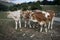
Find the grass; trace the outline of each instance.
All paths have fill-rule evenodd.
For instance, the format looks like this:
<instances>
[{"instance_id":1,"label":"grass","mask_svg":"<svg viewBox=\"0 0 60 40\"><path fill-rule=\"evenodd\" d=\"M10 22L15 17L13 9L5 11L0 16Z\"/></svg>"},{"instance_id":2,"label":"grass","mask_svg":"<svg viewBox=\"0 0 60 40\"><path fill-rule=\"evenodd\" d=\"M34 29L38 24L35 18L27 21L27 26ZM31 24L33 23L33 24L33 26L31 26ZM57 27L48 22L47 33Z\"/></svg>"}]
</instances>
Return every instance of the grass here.
<instances>
[{"instance_id":1,"label":"grass","mask_svg":"<svg viewBox=\"0 0 60 40\"><path fill-rule=\"evenodd\" d=\"M7 13L3 11L0 11L0 19L6 19L7 17Z\"/></svg>"}]
</instances>

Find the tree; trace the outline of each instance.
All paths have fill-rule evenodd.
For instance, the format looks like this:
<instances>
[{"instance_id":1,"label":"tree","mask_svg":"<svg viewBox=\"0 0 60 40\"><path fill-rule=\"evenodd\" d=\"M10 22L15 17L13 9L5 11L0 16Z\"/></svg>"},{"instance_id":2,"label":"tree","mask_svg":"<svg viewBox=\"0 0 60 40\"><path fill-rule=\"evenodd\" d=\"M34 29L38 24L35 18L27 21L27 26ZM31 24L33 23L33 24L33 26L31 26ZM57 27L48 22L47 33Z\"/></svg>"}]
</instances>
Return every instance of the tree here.
<instances>
[{"instance_id":1,"label":"tree","mask_svg":"<svg viewBox=\"0 0 60 40\"><path fill-rule=\"evenodd\" d=\"M60 5L58 4L60 4L60 0L54 0L54 4Z\"/></svg>"},{"instance_id":2,"label":"tree","mask_svg":"<svg viewBox=\"0 0 60 40\"><path fill-rule=\"evenodd\" d=\"M0 3L0 11L7 11L8 10L8 6L4 5Z\"/></svg>"},{"instance_id":3,"label":"tree","mask_svg":"<svg viewBox=\"0 0 60 40\"><path fill-rule=\"evenodd\" d=\"M40 5L40 2L38 0L37 2L33 2L31 6L31 10L39 9L40 11L42 9Z\"/></svg>"}]
</instances>

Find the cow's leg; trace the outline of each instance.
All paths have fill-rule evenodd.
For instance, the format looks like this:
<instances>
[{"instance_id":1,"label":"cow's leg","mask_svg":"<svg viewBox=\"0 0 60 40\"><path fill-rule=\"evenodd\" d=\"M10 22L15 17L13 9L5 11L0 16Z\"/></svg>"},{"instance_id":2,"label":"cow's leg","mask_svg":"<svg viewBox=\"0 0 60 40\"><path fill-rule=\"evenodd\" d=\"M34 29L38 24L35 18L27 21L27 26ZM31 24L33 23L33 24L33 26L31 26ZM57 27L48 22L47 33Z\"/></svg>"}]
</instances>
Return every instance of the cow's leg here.
<instances>
[{"instance_id":1,"label":"cow's leg","mask_svg":"<svg viewBox=\"0 0 60 40\"><path fill-rule=\"evenodd\" d=\"M24 20L24 18L22 17L23 22Z\"/></svg>"},{"instance_id":2,"label":"cow's leg","mask_svg":"<svg viewBox=\"0 0 60 40\"><path fill-rule=\"evenodd\" d=\"M41 27L40 28L40 32L42 32L43 28L43 24L45 23L41 22L39 23Z\"/></svg>"},{"instance_id":3,"label":"cow's leg","mask_svg":"<svg viewBox=\"0 0 60 40\"><path fill-rule=\"evenodd\" d=\"M15 29L17 30L18 21L15 21Z\"/></svg>"},{"instance_id":4,"label":"cow's leg","mask_svg":"<svg viewBox=\"0 0 60 40\"><path fill-rule=\"evenodd\" d=\"M33 22L33 28L35 28L35 22Z\"/></svg>"},{"instance_id":5,"label":"cow's leg","mask_svg":"<svg viewBox=\"0 0 60 40\"><path fill-rule=\"evenodd\" d=\"M41 25L40 30L41 33L42 31L43 27L42 29L43 25Z\"/></svg>"},{"instance_id":6,"label":"cow's leg","mask_svg":"<svg viewBox=\"0 0 60 40\"><path fill-rule=\"evenodd\" d=\"M53 16L51 23L51 30L53 27L54 17Z\"/></svg>"},{"instance_id":7,"label":"cow's leg","mask_svg":"<svg viewBox=\"0 0 60 40\"><path fill-rule=\"evenodd\" d=\"M27 20L25 20L25 27L27 26L26 23L27 25Z\"/></svg>"},{"instance_id":8,"label":"cow's leg","mask_svg":"<svg viewBox=\"0 0 60 40\"><path fill-rule=\"evenodd\" d=\"M19 21L19 26L21 29L21 18Z\"/></svg>"},{"instance_id":9,"label":"cow's leg","mask_svg":"<svg viewBox=\"0 0 60 40\"><path fill-rule=\"evenodd\" d=\"M44 24L45 30L46 33L47 31L47 24Z\"/></svg>"},{"instance_id":10,"label":"cow's leg","mask_svg":"<svg viewBox=\"0 0 60 40\"><path fill-rule=\"evenodd\" d=\"M50 27L51 22L49 20L48 25L48 30Z\"/></svg>"},{"instance_id":11,"label":"cow's leg","mask_svg":"<svg viewBox=\"0 0 60 40\"><path fill-rule=\"evenodd\" d=\"M30 23L30 19L28 23L30 28L32 28Z\"/></svg>"}]
</instances>

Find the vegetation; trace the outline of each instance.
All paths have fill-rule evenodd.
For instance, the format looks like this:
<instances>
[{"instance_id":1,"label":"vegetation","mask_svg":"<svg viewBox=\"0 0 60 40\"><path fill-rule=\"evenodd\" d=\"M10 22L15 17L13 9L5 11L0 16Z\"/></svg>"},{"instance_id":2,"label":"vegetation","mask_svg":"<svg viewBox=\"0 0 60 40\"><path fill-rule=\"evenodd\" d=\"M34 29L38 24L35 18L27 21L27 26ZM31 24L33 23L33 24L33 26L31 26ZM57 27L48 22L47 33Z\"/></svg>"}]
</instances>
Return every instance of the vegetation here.
<instances>
[{"instance_id":1,"label":"vegetation","mask_svg":"<svg viewBox=\"0 0 60 40\"><path fill-rule=\"evenodd\" d=\"M14 4L10 6L5 5L3 3L0 2L0 11L7 11L7 10L11 10L11 11L18 10L18 9L27 10L28 9L28 10L40 9L41 11L42 7L40 6L42 4L42 5L46 5L47 4L47 5L53 5L56 4L57 5L60 4L60 0L54 0L53 2L52 1L47 1L47 0L45 0L41 2L38 0L37 2L29 2L30 3ZM10 5L10 2L9 5ZM7 4L8 4L8 3Z\"/></svg>"},{"instance_id":2,"label":"vegetation","mask_svg":"<svg viewBox=\"0 0 60 40\"><path fill-rule=\"evenodd\" d=\"M28 10L26 9L31 10L38 9L42 9L39 2L38 1L36 2L32 2L19 4L15 4L12 6L6 6L0 3L0 11L4 11L11 10L12 11L20 9L24 10Z\"/></svg>"},{"instance_id":3,"label":"vegetation","mask_svg":"<svg viewBox=\"0 0 60 40\"><path fill-rule=\"evenodd\" d=\"M0 3L0 11L3 11L8 10L8 6L6 6Z\"/></svg>"}]
</instances>

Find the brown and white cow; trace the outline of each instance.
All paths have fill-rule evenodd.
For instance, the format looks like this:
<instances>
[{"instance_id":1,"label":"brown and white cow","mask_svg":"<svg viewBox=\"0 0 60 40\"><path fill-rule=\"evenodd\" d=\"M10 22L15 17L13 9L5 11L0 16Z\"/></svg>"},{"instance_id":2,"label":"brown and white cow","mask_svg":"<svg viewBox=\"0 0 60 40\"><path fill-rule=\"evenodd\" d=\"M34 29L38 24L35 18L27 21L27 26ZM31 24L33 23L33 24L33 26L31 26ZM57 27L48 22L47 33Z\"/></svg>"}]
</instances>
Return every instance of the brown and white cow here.
<instances>
[{"instance_id":1,"label":"brown and white cow","mask_svg":"<svg viewBox=\"0 0 60 40\"><path fill-rule=\"evenodd\" d=\"M35 12L31 14L31 21L36 22L37 22L41 25L40 32L42 32L42 28L44 24L45 26L48 21L46 17L44 16L46 15L41 12ZM47 28L46 31L47 33Z\"/></svg>"},{"instance_id":2,"label":"brown and white cow","mask_svg":"<svg viewBox=\"0 0 60 40\"><path fill-rule=\"evenodd\" d=\"M31 17L31 21L33 21L33 22L38 22L41 26L40 32L42 32L42 28L44 24L44 26L46 27L48 23L48 28L50 27L50 24L51 24L51 29L52 29L52 25L53 25L53 19L54 19L54 16L55 14L54 11L51 10L48 10L48 11L39 11L39 10L38 11L34 11L33 13L32 12L30 17ZM45 28L45 31L47 32L47 28ZM51 23L50 22L51 22Z\"/></svg>"},{"instance_id":3,"label":"brown and white cow","mask_svg":"<svg viewBox=\"0 0 60 40\"><path fill-rule=\"evenodd\" d=\"M22 16L23 21L24 19L25 25L23 26L27 27L27 19L29 22L28 23L31 29L30 20L29 21L30 17L30 10L26 10L21 12L23 13L21 14Z\"/></svg>"}]
</instances>

